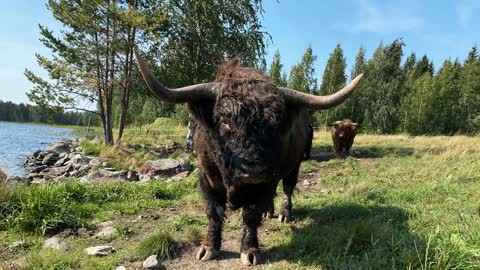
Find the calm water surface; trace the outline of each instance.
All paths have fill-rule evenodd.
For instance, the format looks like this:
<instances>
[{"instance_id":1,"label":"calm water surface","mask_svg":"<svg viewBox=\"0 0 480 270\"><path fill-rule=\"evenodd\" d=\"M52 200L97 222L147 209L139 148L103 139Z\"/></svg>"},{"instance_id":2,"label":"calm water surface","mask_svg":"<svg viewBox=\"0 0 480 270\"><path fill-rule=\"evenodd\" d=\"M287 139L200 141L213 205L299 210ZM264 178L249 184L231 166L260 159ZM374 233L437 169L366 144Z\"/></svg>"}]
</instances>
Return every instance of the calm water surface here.
<instances>
[{"instance_id":1,"label":"calm water surface","mask_svg":"<svg viewBox=\"0 0 480 270\"><path fill-rule=\"evenodd\" d=\"M12 123L0 123L0 168L5 171L9 175L17 175L22 176L26 175L26 171L22 166L28 155L39 149L42 150L46 149L52 143L64 139L73 138L72 129L47 126Z\"/></svg>"}]
</instances>

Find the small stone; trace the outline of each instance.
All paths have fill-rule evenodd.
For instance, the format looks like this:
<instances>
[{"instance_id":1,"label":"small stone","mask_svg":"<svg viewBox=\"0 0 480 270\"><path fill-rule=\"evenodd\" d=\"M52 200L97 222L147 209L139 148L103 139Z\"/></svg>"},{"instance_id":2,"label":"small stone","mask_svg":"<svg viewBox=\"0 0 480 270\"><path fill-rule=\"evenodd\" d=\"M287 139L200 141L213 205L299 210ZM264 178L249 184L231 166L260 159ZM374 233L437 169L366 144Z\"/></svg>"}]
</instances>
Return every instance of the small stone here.
<instances>
[{"instance_id":1,"label":"small stone","mask_svg":"<svg viewBox=\"0 0 480 270\"><path fill-rule=\"evenodd\" d=\"M85 249L86 253L91 256L105 256L114 252L114 250L112 246L93 246L95 247L90 247Z\"/></svg>"},{"instance_id":2,"label":"small stone","mask_svg":"<svg viewBox=\"0 0 480 270\"><path fill-rule=\"evenodd\" d=\"M14 269L19 269L24 268L24 267L27 263L27 258L25 257L21 257L15 260L11 261L10 266Z\"/></svg>"},{"instance_id":3,"label":"small stone","mask_svg":"<svg viewBox=\"0 0 480 270\"><path fill-rule=\"evenodd\" d=\"M303 183L303 185L308 186L312 185L311 184L310 181L306 180L304 180Z\"/></svg>"},{"instance_id":4,"label":"small stone","mask_svg":"<svg viewBox=\"0 0 480 270\"><path fill-rule=\"evenodd\" d=\"M115 269L118 270L129 270L124 266L119 266Z\"/></svg>"},{"instance_id":5,"label":"small stone","mask_svg":"<svg viewBox=\"0 0 480 270\"><path fill-rule=\"evenodd\" d=\"M112 226L109 226L105 227L98 233L93 237L97 238L104 238L109 237L117 233L117 229Z\"/></svg>"},{"instance_id":6,"label":"small stone","mask_svg":"<svg viewBox=\"0 0 480 270\"><path fill-rule=\"evenodd\" d=\"M155 178L149 175L145 174L140 174L139 177L139 182L141 183L145 183L153 181Z\"/></svg>"},{"instance_id":7,"label":"small stone","mask_svg":"<svg viewBox=\"0 0 480 270\"><path fill-rule=\"evenodd\" d=\"M37 178L33 179L30 183L32 185L44 185L46 182L46 180L42 178Z\"/></svg>"},{"instance_id":8,"label":"small stone","mask_svg":"<svg viewBox=\"0 0 480 270\"><path fill-rule=\"evenodd\" d=\"M91 166L94 167L98 167L102 166L102 160L99 158L95 158L93 159L89 162L90 167Z\"/></svg>"},{"instance_id":9,"label":"small stone","mask_svg":"<svg viewBox=\"0 0 480 270\"><path fill-rule=\"evenodd\" d=\"M177 181L182 180L188 176L190 172L188 171L183 171L185 172L181 172L170 178L170 180L175 181Z\"/></svg>"},{"instance_id":10,"label":"small stone","mask_svg":"<svg viewBox=\"0 0 480 270\"><path fill-rule=\"evenodd\" d=\"M143 262L143 268L148 269L160 269L161 265L156 255L153 255L149 257Z\"/></svg>"},{"instance_id":11,"label":"small stone","mask_svg":"<svg viewBox=\"0 0 480 270\"><path fill-rule=\"evenodd\" d=\"M9 245L8 248L11 249L15 249L20 247L26 244L26 242L22 240L18 241L16 241Z\"/></svg>"},{"instance_id":12,"label":"small stone","mask_svg":"<svg viewBox=\"0 0 480 270\"><path fill-rule=\"evenodd\" d=\"M340 193L344 193L345 191L345 189L343 188L338 188L337 192L338 191Z\"/></svg>"},{"instance_id":13,"label":"small stone","mask_svg":"<svg viewBox=\"0 0 480 270\"><path fill-rule=\"evenodd\" d=\"M62 251L67 251L69 248L68 244L63 241L58 237L55 236L48 239L43 243L42 248L45 249L52 249Z\"/></svg>"},{"instance_id":14,"label":"small stone","mask_svg":"<svg viewBox=\"0 0 480 270\"><path fill-rule=\"evenodd\" d=\"M97 228L103 228L110 227L114 225L114 222L112 221L104 221L106 222L102 222L96 225Z\"/></svg>"},{"instance_id":15,"label":"small stone","mask_svg":"<svg viewBox=\"0 0 480 270\"><path fill-rule=\"evenodd\" d=\"M80 228L77 230L77 234L80 236L82 236L87 237L91 235L91 234L88 230L87 228Z\"/></svg>"}]
</instances>

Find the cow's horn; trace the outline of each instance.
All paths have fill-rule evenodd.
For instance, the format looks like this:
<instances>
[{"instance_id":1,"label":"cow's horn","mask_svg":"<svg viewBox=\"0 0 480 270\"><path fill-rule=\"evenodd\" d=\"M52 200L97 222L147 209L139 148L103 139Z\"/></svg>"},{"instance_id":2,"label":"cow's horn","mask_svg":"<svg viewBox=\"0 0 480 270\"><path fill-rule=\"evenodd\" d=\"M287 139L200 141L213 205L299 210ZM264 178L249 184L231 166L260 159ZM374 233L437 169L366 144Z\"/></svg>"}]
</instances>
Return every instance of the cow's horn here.
<instances>
[{"instance_id":1,"label":"cow's horn","mask_svg":"<svg viewBox=\"0 0 480 270\"><path fill-rule=\"evenodd\" d=\"M331 124L328 125L330 126L337 126L343 121L337 121Z\"/></svg>"},{"instance_id":2,"label":"cow's horn","mask_svg":"<svg viewBox=\"0 0 480 270\"><path fill-rule=\"evenodd\" d=\"M134 54L140 69L140 71L149 88L155 95L159 99L163 101L175 103L179 103L192 102L210 99L210 100L214 100L216 97L216 92L220 85L219 83L207 83L192 85L180 88L174 89L170 89L166 87L160 83L146 63L139 54L134 47Z\"/></svg>"},{"instance_id":3,"label":"cow's horn","mask_svg":"<svg viewBox=\"0 0 480 270\"><path fill-rule=\"evenodd\" d=\"M352 126L357 126L358 124L353 122L349 124Z\"/></svg>"},{"instance_id":4,"label":"cow's horn","mask_svg":"<svg viewBox=\"0 0 480 270\"><path fill-rule=\"evenodd\" d=\"M326 96L318 96L305 93L288 88L283 87L279 87L280 91L284 93L286 99L289 103L294 105L301 106L313 109L318 110L328 109L336 106L342 103L350 95L361 80L363 76L363 74L358 75L358 76L342 89L333 94Z\"/></svg>"}]
</instances>

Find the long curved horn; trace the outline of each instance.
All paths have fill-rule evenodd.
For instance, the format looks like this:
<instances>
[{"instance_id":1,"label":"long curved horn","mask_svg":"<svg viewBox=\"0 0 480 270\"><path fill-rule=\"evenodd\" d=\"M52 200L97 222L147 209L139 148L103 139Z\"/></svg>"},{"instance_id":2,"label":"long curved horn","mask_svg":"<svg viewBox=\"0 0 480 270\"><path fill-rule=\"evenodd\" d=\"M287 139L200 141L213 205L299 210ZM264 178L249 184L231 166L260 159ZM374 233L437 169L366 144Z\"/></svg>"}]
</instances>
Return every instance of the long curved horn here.
<instances>
[{"instance_id":1,"label":"long curved horn","mask_svg":"<svg viewBox=\"0 0 480 270\"><path fill-rule=\"evenodd\" d=\"M140 69L140 71L145 81L151 90L155 95L159 99L163 101L174 103L178 103L193 102L210 99L211 100L215 100L216 96L216 92L218 88L222 85L218 83L209 83L197 84L175 89L170 89L161 84L143 59L134 47L134 54Z\"/></svg>"},{"instance_id":2,"label":"long curved horn","mask_svg":"<svg viewBox=\"0 0 480 270\"><path fill-rule=\"evenodd\" d=\"M305 93L288 88L283 87L279 87L279 90L283 92L284 95L287 102L294 105L313 109L318 110L328 109L336 106L342 103L350 95L361 80L363 76L363 74L358 75L358 76L342 89L333 94L326 96L318 96Z\"/></svg>"}]
</instances>

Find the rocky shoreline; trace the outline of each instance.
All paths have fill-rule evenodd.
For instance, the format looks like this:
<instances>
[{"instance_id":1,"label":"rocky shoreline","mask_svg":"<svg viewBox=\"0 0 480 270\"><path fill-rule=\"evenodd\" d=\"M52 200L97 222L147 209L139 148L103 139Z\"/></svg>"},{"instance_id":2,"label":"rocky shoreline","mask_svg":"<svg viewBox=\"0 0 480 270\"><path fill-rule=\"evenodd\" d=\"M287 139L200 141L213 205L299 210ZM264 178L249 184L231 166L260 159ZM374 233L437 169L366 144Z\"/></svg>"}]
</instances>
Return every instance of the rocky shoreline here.
<instances>
[{"instance_id":1,"label":"rocky shoreline","mask_svg":"<svg viewBox=\"0 0 480 270\"><path fill-rule=\"evenodd\" d=\"M172 154L181 149L180 145L176 143L166 146L159 147L155 146L135 145L128 145L120 151L132 152L141 151L152 154L156 159L146 161L139 169L135 170L135 166L131 165L128 170L115 170L114 168L108 167L108 163L96 156L84 154L84 150L80 144L81 139L75 139L71 140L63 140L53 143L45 150L37 150L28 157L23 166L29 171L27 177L23 179L16 176L7 177L4 173L0 171L0 182L14 182L25 181L31 184L41 184L59 182L72 178L79 179L83 182L87 182L111 180L138 182L147 182L160 178L169 181L175 181L180 180L188 176L193 169L193 165L190 162L193 156L191 153L182 153L175 158L168 157Z\"/></svg>"}]
</instances>

